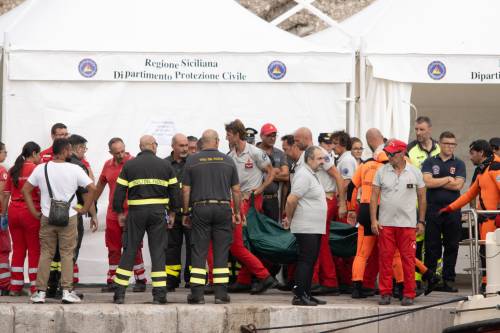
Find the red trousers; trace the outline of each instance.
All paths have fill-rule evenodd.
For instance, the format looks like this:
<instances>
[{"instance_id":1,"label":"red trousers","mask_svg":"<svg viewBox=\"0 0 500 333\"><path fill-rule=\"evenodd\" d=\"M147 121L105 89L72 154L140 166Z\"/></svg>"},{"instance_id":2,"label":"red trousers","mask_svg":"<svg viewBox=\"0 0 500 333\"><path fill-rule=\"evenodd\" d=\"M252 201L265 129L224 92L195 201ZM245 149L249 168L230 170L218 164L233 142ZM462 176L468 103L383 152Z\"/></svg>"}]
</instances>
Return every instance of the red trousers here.
<instances>
[{"instance_id":1,"label":"red trousers","mask_svg":"<svg viewBox=\"0 0 500 333\"><path fill-rule=\"evenodd\" d=\"M28 274L31 285L30 288L32 292L36 291L36 285L37 272L40 254L40 242L39 237L40 221L34 218L27 208L22 205L18 205L13 202L9 207L8 211L9 221L9 228L12 239L12 247L13 251L11 265L10 291L21 291L24 285L24 266L26 255L28 255Z\"/></svg>"},{"instance_id":2,"label":"red trousers","mask_svg":"<svg viewBox=\"0 0 500 333\"><path fill-rule=\"evenodd\" d=\"M230 253L234 256L237 261L241 263L242 267L238 275L237 282L241 284L251 284L252 274L261 280L267 278L270 274L259 259L250 252L244 245L242 231L242 224L235 224L233 230L233 242L230 249ZM240 209L241 216L246 216L247 213L250 207L250 200L248 199L243 200ZM262 205L263 199L262 195L257 195L255 198L255 207L257 211L262 212Z\"/></svg>"},{"instance_id":3,"label":"red trousers","mask_svg":"<svg viewBox=\"0 0 500 333\"><path fill-rule=\"evenodd\" d=\"M106 246L108 249L108 256L109 268L107 276L107 283L109 284L113 283L114 277L119 264L122 252L122 239L123 229L118 222L117 215L108 211L106 222L105 238ZM142 241L141 244L137 251L133 268L135 280L142 280L146 282L145 269L142 254Z\"/></svg>"},{"instance_id":4,"label":"red trousers","mask_svg":"<svg viewBox=\"0 0 500 333\"><path fill-rule=\"evenodd\" d=\"M0 231L0 290L8 290L9 288L11 276L10 275L9 255L11 250L11 240L8 229L4 231Z\"/></svg>"},{"instance_id":5,"label":"red trousers","mask_svg":"<svg viewBox=\"0 0 500 333\"><path fill-rule=\"evenodd\" d=\"M380 295L392 295L393 260L397 249L399 250L403 269L404 281L404 285L403 296L411 298L416 298L415 290L416 286L415 279L415 266L416 244L416 239L415 228L390 227L385 226L380 231L378 243L379 247L379 283Z\"/></svg>"},{"instance_id":6,"label":"red trousers","mask_svg":"<svg viewBox=\"0 0 500 333\"><path fill-rule=\"evenodd\" d=\"M337 208L337 201L335 197L331 199L327 199L327 210L326 233L321 238L320 252L314 268L313 279L313 284L318 284L328 287L338 287L338 284L336 270L331 252L329 243L330 221L336 216Z\"/></svg>"}]
</instances>

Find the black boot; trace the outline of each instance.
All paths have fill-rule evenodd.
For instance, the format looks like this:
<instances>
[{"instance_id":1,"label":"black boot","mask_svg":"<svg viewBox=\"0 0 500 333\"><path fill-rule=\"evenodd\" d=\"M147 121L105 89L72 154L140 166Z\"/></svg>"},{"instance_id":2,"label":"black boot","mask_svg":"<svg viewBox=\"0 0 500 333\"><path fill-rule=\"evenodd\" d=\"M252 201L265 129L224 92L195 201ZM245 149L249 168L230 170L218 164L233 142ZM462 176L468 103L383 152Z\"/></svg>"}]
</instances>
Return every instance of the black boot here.
<instances>
[{"instance_id":1,"label":"black boot","mask_svg":"<svg viewBox=\"0 0 500 333\"><path fill-rule=\"evenodd\" d=\"M393 291L393 297L399 299L400 301L403 299L404 283L400 282L402 283L396 283L394 288Z\"/></svg>"},{"instance_id":2,"label":"black boot","mask_svg":"<svg viewBox=\"0 0 500 333\"><path fill-rule=\"evenodd\" d=\"M56 298L59 287L60 275L62 274L58 271L50 271L50 272L46 293L46 298Z\"/></svg>"},{"instance_id":3,"label":"black boot","mask_svg":"<svg viewBox=\"0 0 500 333\"><path fill-rule=\"evenodd\" d=\"M152 293L153 297L153 304L165 304L167 303L167 299L166 296L167 292L166 287L153 287Z\"/></svg>"},{"instance_id":4,"label":"black boot","mask_svg":"<svg viewBox=\"0 0 500 333\"><path fill-rule=\"evenodd\" d=\"M226 285L218 285L216 284L213 286L215 298L215 304L225 304L230 303L230 297L228 294Z\"/></svg>"},{"instance_id":5,"label":"black boot","mask_svg":"<svg viewBox=\"0 0 500 333\"><path fill-rule=\"evenodd\" d=\"M299 295L295 295L292 301L292 305L301 306L316 306L319 304L309 298L309 296L304 293L305 294Z\"/></svg>"},{"instance_id":6,"label":"black boot","mask_svg":"<svg viewBox=\"0 0 500 333\"><path fill-rule=\"evenodd\" d=\"M191 293L187 295L187 300L189 304L205 304L204 295L204 286L195 285L197 286L191 286Z\"/></svg>"},{"instance_id":7,"label":"black boot","mask_svg":"<svg viewBox=\"0 0 500 333\"><path fill-rule=\"evenodd\" d=\"M264 293L267 289L274 288L278 285L278 281L272 276L271 275L266 278L260 281L259 282L256 287L251 293L252 294L259 294Z\"/></svg>"},{"instance_id":8,"label":"black boot","mask_svg":"<svg viewBox=\"0 0 500 333\"><path fill-rule=\"evenodd\" d=\"M147 289L145 280L137 280L133 288L133 292L145 292L146 290Z\"/></svg>"},{"instance_id":9,"label":"black boot","mask_svg":"<svg viewBox=\"0 0 500 333\"><path fill-rule=\"evenodd\" d=\"M353 284L352 288L353 288L351 297L354 299L365 298L367 298L366 297L363 292L362 283L361 281L354 281Z\"/></svg>"},{"instance_id":10,"label":"black boot","mask_svg":"<svg viewBox=\"0 0 500 333\"><path fill-rule=\"evenodd\" d=\"M116 304L123 304L125 299L125 297L126 287L119 285L115 285L114 291L113 302Z\"/></svg>"},{"instance_id":11,"label":"black boot","mask_svg":"<svg viewBox=\"0 0 500 333\"><path fill-rule=\"evenodd\" d=\"M425 288L424 295L427 295L431 293L438 285L440 281L440 279L432 270L428 269L422 276L422 279L427 283Z\"/></svg>"}]
</instances>

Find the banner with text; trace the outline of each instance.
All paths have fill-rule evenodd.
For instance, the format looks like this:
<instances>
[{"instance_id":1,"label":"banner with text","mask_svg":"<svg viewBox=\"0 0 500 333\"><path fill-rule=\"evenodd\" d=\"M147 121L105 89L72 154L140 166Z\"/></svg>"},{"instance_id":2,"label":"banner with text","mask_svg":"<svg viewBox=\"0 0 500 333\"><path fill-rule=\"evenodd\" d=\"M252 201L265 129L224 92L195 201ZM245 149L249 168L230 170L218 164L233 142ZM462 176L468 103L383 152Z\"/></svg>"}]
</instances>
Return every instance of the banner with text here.
<instances>
[{"instance_id":1,"label":"banner with text","mask_svg":"<svg viewBox=\"0 0 500 333\"><path fill-rule=\"evenodd\" d=\"M141 81L170 82L174 81L187 82L352 82L354 54L195 54L121 54L99 53L73 53L18 51L11 51L8 55L8 80L29 80L34 81L45 80L82 81Z\"/></svg>"}]
</instances>

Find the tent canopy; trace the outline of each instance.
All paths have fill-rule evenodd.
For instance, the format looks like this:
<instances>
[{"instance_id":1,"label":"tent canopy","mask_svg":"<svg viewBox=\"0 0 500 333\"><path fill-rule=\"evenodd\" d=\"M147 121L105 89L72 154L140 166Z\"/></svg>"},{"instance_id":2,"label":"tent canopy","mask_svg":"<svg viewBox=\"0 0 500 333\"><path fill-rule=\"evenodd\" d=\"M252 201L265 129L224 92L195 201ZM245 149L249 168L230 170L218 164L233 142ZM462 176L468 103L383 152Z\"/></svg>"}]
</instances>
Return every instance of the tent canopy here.
<instances>
[{"instance_id":1,"label":"tent canopy","mask_svg":"<svg viewBox=\"0 0 500 333\"><path fill-rule=\"evenodd\" d=\"M360 38L360 52L367 57L368 62L373 68L374 77L403 82L444 83L500 83L498 60L500 53L500 43L494 43L500 30L500 22L496 17L500 10L500 2L493 0L479 0L472 2L464 0L442 0L438 1L428 0L377 0L365 9L342 22L342 27L353 35ZM322 32L324 40L337 41L341 35L334 27Z\"/></svg>"},{"instance_id":2,"label":"tent canopy","mask_svg":"<svg viewBox=\"0 0 500 333\"><path fill-rule=\"evenodd\" d=\"M6 47L11 55L12 69L9 73L9 78L15 80L85 80L156 81L236 81L259 82L351 82L354 50L346 46L322 47L301 39L273 26L251 14L233 0L206 1L200 0L167 1L155 0L40 0L31 2L13 27L6 34ZM99 68L92 77L83 77L75 70L86 57L92 60L91 66ZM275 59L286 66L286 75L278 79L268 74L268 67ZM226 70L236 75L221 76ZM200 74L214 74L193 76L187 74L193 72ZM175 75L180 68L189 71ZM186 53L190 58L184 63ZM148 75L139 73L146 70ZM168 60L163 56L169 54Z\"/></svg>"}]
</instances>

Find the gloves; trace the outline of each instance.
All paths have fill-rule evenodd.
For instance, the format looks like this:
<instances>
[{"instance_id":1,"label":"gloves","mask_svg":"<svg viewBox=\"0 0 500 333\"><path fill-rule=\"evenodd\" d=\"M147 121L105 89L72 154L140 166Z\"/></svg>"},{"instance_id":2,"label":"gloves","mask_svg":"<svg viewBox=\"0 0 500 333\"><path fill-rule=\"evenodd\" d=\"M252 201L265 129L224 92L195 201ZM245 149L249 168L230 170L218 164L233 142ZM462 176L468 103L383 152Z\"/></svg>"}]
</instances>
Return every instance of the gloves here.
<instances>
[{"instance_id":1,"label":"gloves","mask_svg":"<svg viewBox=\"0 0 500 333\"><path fill-rule=\"evenodd\" d=\"M2 215L0 218L0 230L5 231L8 229L8 216L6 215Z\"/></svg>"},{"instance_id":2,"label":"gloves","mask_svg":"<svg viewBox=\"0 0 500 333\"><path fill-rule=\"evenodd\" d=\"M441 214L449 213L453 211L450 206L448 206L439 210L438 215L443 215Z\"/></svg>"}]
</instances>

